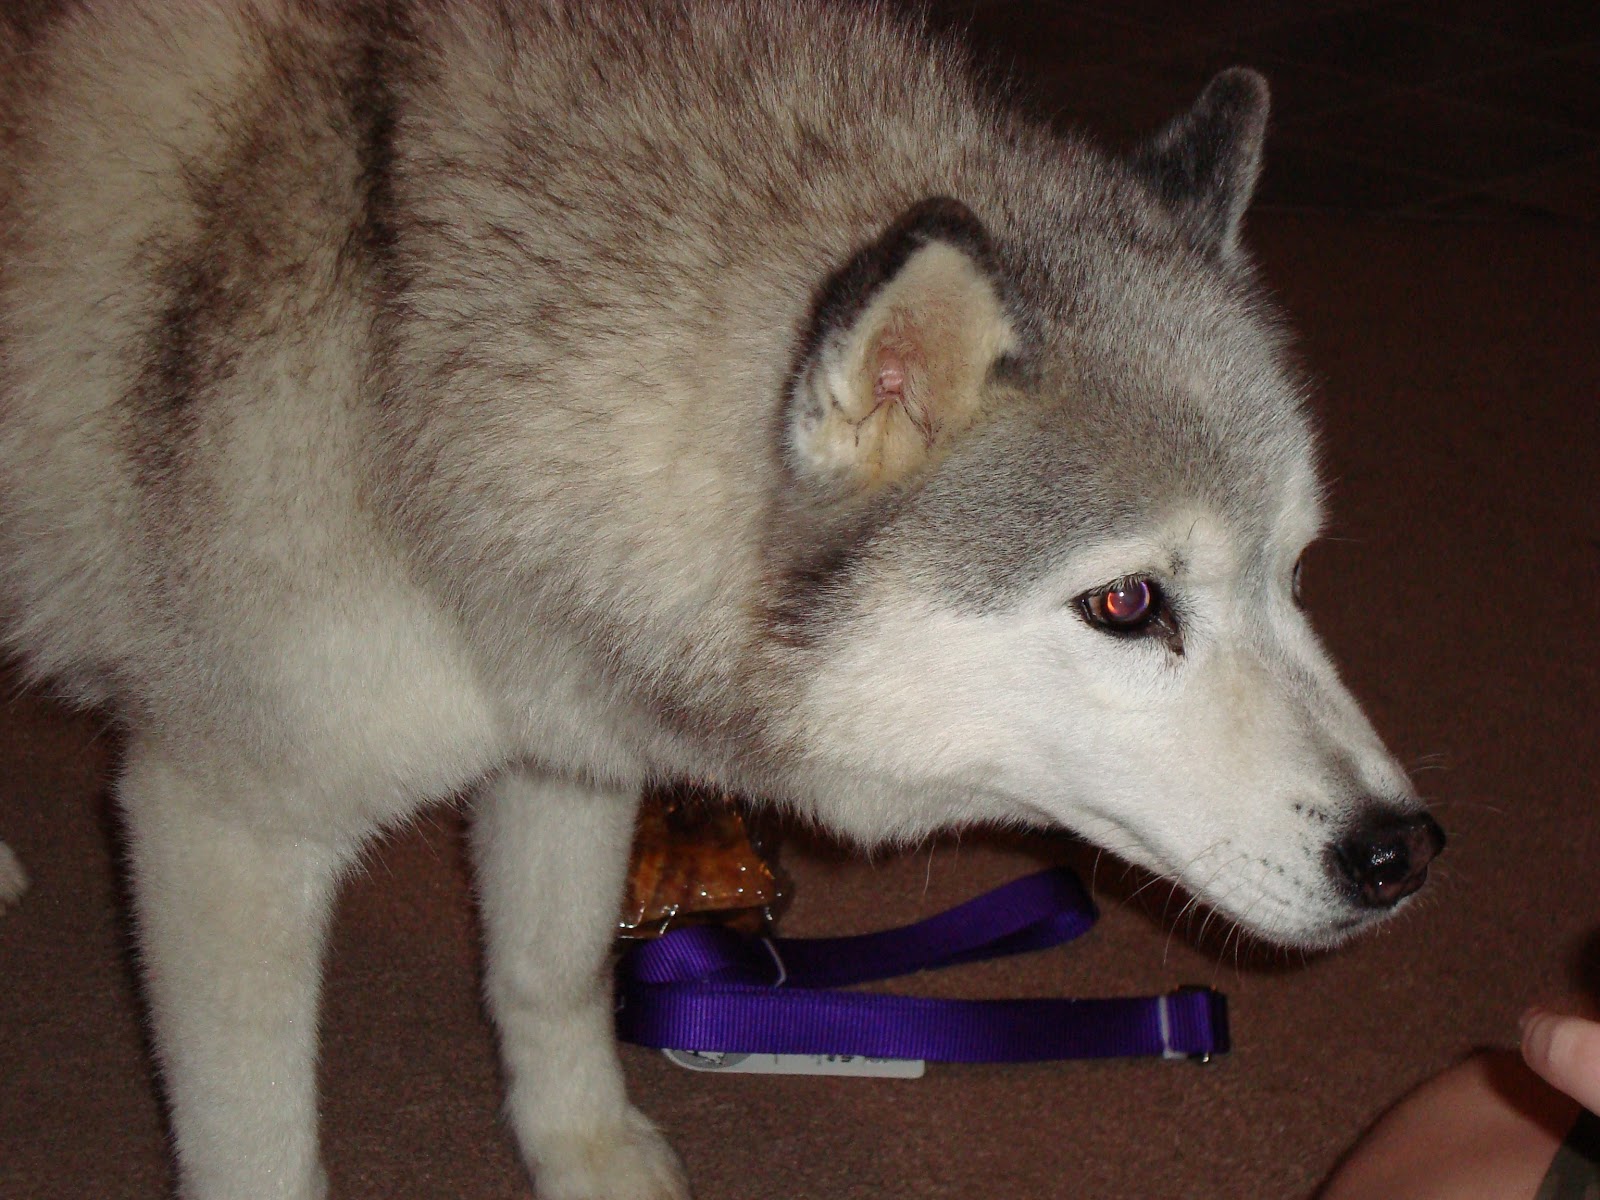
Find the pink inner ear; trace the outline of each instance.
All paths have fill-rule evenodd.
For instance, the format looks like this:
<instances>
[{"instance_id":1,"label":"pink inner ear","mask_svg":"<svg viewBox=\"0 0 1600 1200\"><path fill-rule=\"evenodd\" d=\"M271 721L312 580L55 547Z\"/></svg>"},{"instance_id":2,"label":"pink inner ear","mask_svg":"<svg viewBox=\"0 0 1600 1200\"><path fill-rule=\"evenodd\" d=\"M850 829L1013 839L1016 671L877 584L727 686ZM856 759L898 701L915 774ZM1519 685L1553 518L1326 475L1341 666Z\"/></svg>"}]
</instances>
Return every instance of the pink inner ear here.
<instances>
[{"instance_id":1,"label":"pink inner ear","mask_svg":"<svg viewBox=\"0 0 1600 1200\"><path fill-rule=\"evenodd\" d=\"M911 422L926 446L932 447L937 432L931 416L918 396L913 395L912 373L922 368L918 347L908 339L895 337L885 339L878 347L873 392L873 405L868 417L892 405Z\"/></svg>"},{"instance_id":2,"label":"pink inner ear","mask_svg":"<svg viewBox=\"0 0 1600 1200\"><path fill-rule=\"evenodd\" d=\"M894 348L884 347L879 350L876 376L873 390L874 410L886 404L898 403L904 400L906 388L906 366L900 354Z\"/></svg>"}]
</instances>

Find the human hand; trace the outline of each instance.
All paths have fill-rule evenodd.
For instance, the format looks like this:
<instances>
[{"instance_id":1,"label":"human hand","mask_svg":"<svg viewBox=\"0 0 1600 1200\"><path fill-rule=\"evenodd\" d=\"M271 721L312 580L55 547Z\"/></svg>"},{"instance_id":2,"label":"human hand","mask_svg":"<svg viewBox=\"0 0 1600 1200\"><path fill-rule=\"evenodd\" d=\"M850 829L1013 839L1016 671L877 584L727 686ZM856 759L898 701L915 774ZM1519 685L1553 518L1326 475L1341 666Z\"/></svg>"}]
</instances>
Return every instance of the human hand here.
<instances>
[{"instance_id":1,"label":"human hand","mask_svg":"<svg viewBox=\"0 0 1600 1200\"><path fill-rule=\"evenodd\" d=\"M1600 1111L1600 1023L1575 1016L1567 1016L1534 1007L1521 1017L1521 1048L1524 1059L1530 1068L1552 1085L1575 1099L1591 1111Z\"/></svg>"}]
</instances>

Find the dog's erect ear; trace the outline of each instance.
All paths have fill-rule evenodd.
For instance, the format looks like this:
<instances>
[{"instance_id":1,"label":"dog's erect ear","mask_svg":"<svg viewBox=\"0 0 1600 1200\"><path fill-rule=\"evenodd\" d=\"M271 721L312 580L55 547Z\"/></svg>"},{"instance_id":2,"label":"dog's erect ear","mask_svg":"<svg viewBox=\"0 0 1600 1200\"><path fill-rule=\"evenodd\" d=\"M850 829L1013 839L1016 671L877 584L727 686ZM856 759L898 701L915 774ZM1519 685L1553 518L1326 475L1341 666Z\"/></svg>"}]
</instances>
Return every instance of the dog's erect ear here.
<instances>
[{"instance_id":1,"label":"dog's erect ear","mask_svg":"<svg viewBox=\"0 0 1600 1200\"><path fill-rule=\"evenodd\" d=\"M798 476L834 495L847 495L904 481L929 466L978 415L988 374L997 360L1014 348L1015 336L1000 293L990 242L979 220L961 203L940 197L916 204L874 244L859 253L825 284L792 380L784 431L788 464Z\"/></svg>"},{"instance_id":2,"label":"dog's erect ear","mask_svg":"<svg viewBox=\"0 0 1600 1200\"><path fill-rule=\"evenodd\" d=\"M1190 111L1177 118L1132 158L1135 166L1174 213L1200 249L1225 261L1237 255L1239 229L1259 176L1269 107L1268 84L1260 74L1247 68L1231 68L1212 78Z\"/></svg>"}]
</instances>

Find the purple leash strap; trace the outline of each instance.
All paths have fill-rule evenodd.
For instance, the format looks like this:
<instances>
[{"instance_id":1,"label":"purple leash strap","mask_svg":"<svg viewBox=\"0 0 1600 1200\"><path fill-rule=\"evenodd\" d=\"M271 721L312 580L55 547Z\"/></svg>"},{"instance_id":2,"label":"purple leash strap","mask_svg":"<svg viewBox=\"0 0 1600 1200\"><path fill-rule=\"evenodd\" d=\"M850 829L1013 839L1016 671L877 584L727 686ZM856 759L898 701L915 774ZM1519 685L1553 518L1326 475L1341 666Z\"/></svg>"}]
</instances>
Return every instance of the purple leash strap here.
<instances>
[{"instance_id":1,"label":"purple leash strap","mask_svg":"<svg viewBox=\"0 0 1600 1200\"><path fill-rule=\"evenodd\" d=\"M1229 1049L1225 996L1205 988L1141 998L956 1001L832 990L841 986L1059 945L1088 931L1096 917L1094 906L1071 871L1055 869L1024 877L919 923L871 934L825 939L750 938L718 926L685 927L629 949L619 964L617 1028L622 1039L657 1048L709 1052L844 1055L954 1062L1010 1062L1149 1055L1206 1059Z\"/></svg>"}]
</instances>

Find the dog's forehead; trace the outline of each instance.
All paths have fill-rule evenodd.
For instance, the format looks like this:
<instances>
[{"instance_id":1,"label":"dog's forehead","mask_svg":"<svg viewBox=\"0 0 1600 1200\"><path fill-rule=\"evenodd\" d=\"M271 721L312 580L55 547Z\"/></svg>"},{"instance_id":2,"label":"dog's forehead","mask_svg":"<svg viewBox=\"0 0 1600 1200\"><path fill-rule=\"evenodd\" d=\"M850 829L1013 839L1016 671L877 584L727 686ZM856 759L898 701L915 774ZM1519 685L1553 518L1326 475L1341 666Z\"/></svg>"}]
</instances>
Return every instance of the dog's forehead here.
<instances>
[{"instance_id":1,"label":"dog's forehead","mask_svg":"<svg viewBox=\"0 0 1600 1200\"><path fill-rule=\"evenodd\" d=\"M1249 562L1276 562L1294 554L1317 532L1322 514L1312 428L1296 389L1266 370L1259 379L1239 383L1256 394L1222 394L1215 379L1152 379L1133 372L1119 380L1085 371L1043 383L977 432L928 478L894 524L900 536L888 540L894 554L910 558L960 600L986 606L1059 570L1086 547L1123 545L1128 551L1107 561L1107 578L1134 570L1165 570L1170 562L1185 560L1191 570L1237 570Z\"/></svg>"},{"instance_id":2,"label":"dog's forehead","mask_svg":"<svg viewBox=\"0 0 1600 1200\"><path fill-rule=\"evenodd\" d=\"M1089 483L1091 496L1120 496L1134 480L1140 503L1097 510L1146 531L1167 513L1204 512L1229 529L1232 540L1310 539L1321 524L1321 500L1315 431L1306 402L1307 387L1286 348L1288 340L1280 314L1249 271L1196 262L1184 253L1144 255L1126 251L1102 255L1074 282L1094 293L1096 303L1062 308L1042 347L1034 393L1038 427L1030 442L1036 452Z\"/></svg>"},{"instance_id":3,"label":"dog's forehead","mask_svg":"<svg viewBox=\"0 0 1600 1200\"><path fill-rule=\"evenodd\" d=\"M1094 447L1093 465L1085 464L1098 497L1120 493L1124 481L1136 481L1136 503L1098 508L1100 532L1159 536L1166 545L1183 546L1196 565L1215 546L1252 547L1252 556L1272 558L1295 552L1318 533L1322 522L1322 496L1313 426L1296 399L1286 396L1195 400L1192 392L1113 421L1097 421L1057 436Z\"/></svg>"}]
</instances>

